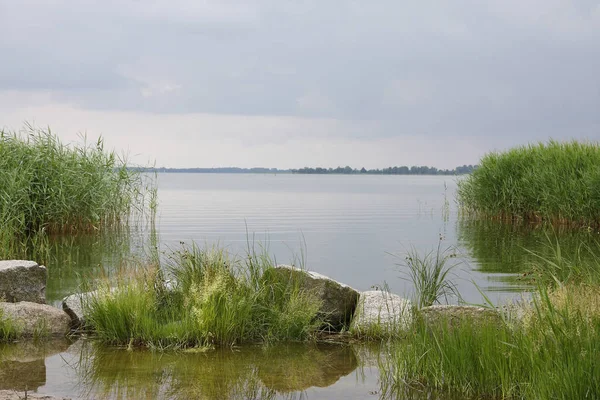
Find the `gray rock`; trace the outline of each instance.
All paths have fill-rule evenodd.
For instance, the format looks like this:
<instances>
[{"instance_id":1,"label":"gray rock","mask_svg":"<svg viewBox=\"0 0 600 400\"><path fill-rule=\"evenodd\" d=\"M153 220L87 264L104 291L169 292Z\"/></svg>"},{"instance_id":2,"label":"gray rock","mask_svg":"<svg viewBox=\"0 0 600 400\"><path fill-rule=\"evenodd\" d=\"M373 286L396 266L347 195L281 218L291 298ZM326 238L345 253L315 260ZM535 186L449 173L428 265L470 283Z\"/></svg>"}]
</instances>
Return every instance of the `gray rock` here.
<instances>
[{"instance_id":1,"label":"gray rock","mask_svg":"<svg viewBox=\"0 0 600 400\"><path fill-rule=\"evenodd\" d=\"M411 326L413 317L412 310L412 306L410 301L399 296L385 291L368 291L360 293L358 304L351 325L351 330L357 334L372 332L379 329L383 333L392 333L398 330L407 330Z\"/></svg>"},{"instance_id":2,"label":"gray rock","mask_svg":"<svg viewBox=\"0 0 600 400\"><path fill-rule=\"evenodd\" d=\"M420 310L420 313L427 324L435 324L445 322L453 326L465 321L469 323L477 322L492 321L501 322L502 318L499 312L494 309L474 306L454 305L432 305L434 306L425 307Z\"/></svg>"},{"instance_id":3,"label":"gray rock","mask_svg":"<svg viewBox=\"0 0 600 400\"><path fill-rule=\"evenodd\" d=\"M318 298L322 300L322 305L320 311L325 321L330 324L335 330L349 325L358 301L359 293L354 289L344 284L338 282L326 276L317 273L286 265L279 265L273 269L273 272L281 278L288 281L297 281L302 289L314 293Z\"/></svg>"},{"instance_id":4,"label":"gray rock","mask_svg":"<svg viewBox=\"0 0 600 400\"><path fill-rule=\"evenodd\" d=\"M47 274L46 268L32 261L16 260L7 260L5 261L0 261L0 298L2 301L15 302L25 301L44 304L46 303L45 293Z\"/></svg>"},{"instance_id":5,"label":"gray rock","mask_svg":"<svg viewBox=\"0 0 600 400\"><path fill-rule=\"evenodd\" d=\"M71 319L71 324L72 328L79 328L85 326L85 316L84 312L85 304L97 294L97 291L91 291L93 292L78 293L65 297L62 302L62 308Z\"/></svg>"},{"instance_id":6,"label":"gray rock","mask_svg":"<svg viewBox=\"0 0 600 400\"><path fill-rule=\"evenodd\" d=\"M71 320L65 312L49 305L29 302L21 302L17 303L0 303L0 309L4 317L14 321L19 328L22 336L65 336L70 330Z\"/></svg>"}]
</instances>

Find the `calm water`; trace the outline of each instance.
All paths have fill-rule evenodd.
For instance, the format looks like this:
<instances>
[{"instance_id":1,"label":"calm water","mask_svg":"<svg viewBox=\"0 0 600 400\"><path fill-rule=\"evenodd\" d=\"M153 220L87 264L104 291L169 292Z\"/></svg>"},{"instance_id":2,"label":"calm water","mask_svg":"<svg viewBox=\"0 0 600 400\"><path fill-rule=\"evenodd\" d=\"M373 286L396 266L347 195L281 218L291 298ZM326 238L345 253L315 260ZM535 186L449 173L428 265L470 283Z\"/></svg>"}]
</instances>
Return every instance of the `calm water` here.
<instances>
[{"instance_id":1,"label":"calm water","mask_svg":"<svg viewBox=\"0 0 600 400\"><path fill-rule=\"evenodd\" d=\"M504 284L502 270L479 272L482 266L478 261L472 259L459 239L455 201L456 182L454 177L301 175L160 174L159 179L159 229L161 243L174 247L181 241L195 241L208 244L219 243L230 248L232 252L243 254L249 238L266 244L279 263L287 263L303 254L306 268L322 273L361 290L367 290L374 286L389 285L392 291L410 296L412 287L401 278L399 263L403 262L403 253L413 246L423 252L433 251L442 236L442 247L457 246L462 264L457 268L455 280L467 301L480 301L481 297L474 283L486 290L494 290L500 296L515 288Z\"/></svg>"},{"instance_id":2,"label":"calm water","mask_svg":"<svg viewBox=\"0 0 600 400\"><path fill-rule=\"evenodd\" d=\"M552 232L458 218L455 201L456 181L455 177L300 175L159 174L158 178L159 200L156 241L161 249L177 248L181 241L223 245L234 253L243 255L249 242L266 246L280 264L302 259L306 268L328 275L359 290L387 284L391 291L409 297L412 293L411 285L401 278L403 254L412 247L423 253L434 251L438 245L455 248L457 266L452 277L464 299L470 302L482 302L480 289L496 302L520 296L527 287L519 278L535 258L525 248L544 254L550 254L547 237L559 236L563 253L573 252L581 242L594 239L599 234L580 231ZM269 349L250 347L197 354L154 354L150 352L96 349L88 343L54 345L43 351L18 350L16 346L0 348L0 389L39 388L39 392L80 398L342 398L378 398L381 392L377 366L378 351L361 347L286 346ZM49 273L47 296L51 303L58 304L63 297L76 291L80 281L91 274L110 273L130 254L139 254L150 239L143 229L141 234L101 237L55 238L52 256L47 262Z\"/></svg>"}]
</instances>

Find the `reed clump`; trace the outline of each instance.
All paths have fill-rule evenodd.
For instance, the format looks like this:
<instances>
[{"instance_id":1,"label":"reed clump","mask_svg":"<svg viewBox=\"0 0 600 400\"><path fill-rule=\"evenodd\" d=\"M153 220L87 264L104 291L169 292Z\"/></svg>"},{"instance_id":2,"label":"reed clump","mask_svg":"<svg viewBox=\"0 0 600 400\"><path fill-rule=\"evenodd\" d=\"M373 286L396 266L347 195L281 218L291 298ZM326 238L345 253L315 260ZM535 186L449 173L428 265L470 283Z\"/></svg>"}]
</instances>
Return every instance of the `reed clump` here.
<instances>
[{"instance_id":1,"label":"reed clump","mask_svg":"<svg viewBox=\"0 0 600 400\"><path fill-rule=\"evenodd\" d=\"M253 342L269 342L285 340L305 340L313 336L323 323L317 315L322 302L314 294L301 290L298 282L291 281L283 282L269 272L276 265L267 254L250 252L245 259L239 260L220 248L201 249L194 244L171 253L169 265L166 269L153 269L120 280L115 287L109 288L111 284L107 282L86 306L86 319L101 342L113 345L135 345L161 349L212 346L231 346L235 344ZM173 280L165 279L169 275Z\"/></svg>"},{"instance_id":2,"label":"reed clump","mask_svg":"<svg viewBox=\"0 0 600 400\"><path fill-rule=\"evenodd\" d=\"M148 186L143 181L142 173L127 168L126 161L113 152L106 151L101 137L94 144L66 145L48 129L39 129L28 124L22 132L0 131L0 247L4 253L10 253L24 243L42 242L44 237L51 234L94 232L110 228L119 228L126 224L133 211L144 211Z\"/></svg>"},{"instance_id":3,"label":"reed clump","mask_svg":"<svg viewBox=\"0 0 600 400\"><path fill-rule=\"evenodd\" d=\"M534 144L516 148L503 152L492 152L483 157L478 168L470 175L458 182L458 200L463 212L509 221L523 221L535 223L546 222L557 224L596 226L600 225L600 147L599 143L561 142L551 140L547 143Z\"/></svg>"}]
</instances>

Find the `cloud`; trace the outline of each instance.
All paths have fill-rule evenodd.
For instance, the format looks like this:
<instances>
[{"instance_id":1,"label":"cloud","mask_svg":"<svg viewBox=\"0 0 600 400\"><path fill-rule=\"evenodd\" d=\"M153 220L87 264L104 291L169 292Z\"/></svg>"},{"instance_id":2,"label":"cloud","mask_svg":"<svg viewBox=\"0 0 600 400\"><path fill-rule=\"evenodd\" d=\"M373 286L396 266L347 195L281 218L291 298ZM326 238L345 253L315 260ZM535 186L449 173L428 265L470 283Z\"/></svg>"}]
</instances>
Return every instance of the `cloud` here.
<instances>
[{"instance_id":1,"label":"cloud","mask_svg":"<svg viewBox=\"0 0 600 400\"><path fill-rule=\"evenodd\" d=\"M547 138L600 138L600 51L600 1L596 0L493 0L482 2L473 0L401 2L326 1L284 2L272 0L242 1L141 0L76 1L0 0L0 52L3 56L0 87L5 107L21 112L68 106L75 110L110 115L144 116L148 121L158 115L186 120L191 115L209 115L230 120L232 128L221 131L224 138L236 137L239 128L265 145L270 141L276 145L294 139L289 123L297 123L306 135L342 141L380 141L417 136L434 141L463 137L493 146ZM95 128L91 122L82 120L79 129ZM50 122L28 113L42 124ZM317 128L304 121L320 121ZM244 116L253 123L242 126Z\"/></svg>"}]
</instances>

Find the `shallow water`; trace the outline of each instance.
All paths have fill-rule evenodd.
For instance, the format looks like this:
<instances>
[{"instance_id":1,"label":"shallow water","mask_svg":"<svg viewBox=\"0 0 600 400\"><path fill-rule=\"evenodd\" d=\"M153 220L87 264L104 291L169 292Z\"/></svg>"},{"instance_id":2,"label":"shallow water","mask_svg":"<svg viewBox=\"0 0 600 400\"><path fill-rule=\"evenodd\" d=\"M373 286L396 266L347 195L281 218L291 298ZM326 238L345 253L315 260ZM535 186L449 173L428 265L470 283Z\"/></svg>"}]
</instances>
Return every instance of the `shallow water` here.
<instances>
[{"instance_id":1,"label":"shallow water","mask_svg":"<svg viewBox=\"0 0 600 400\"><path fill-rule=\"evenodd\" d=\"M458 264L451 277L465 300L482 303L481 291L495 303L521 296L531 282L522 275L537 258L528 249L547 257L552 253L549 243L559 238L563 255L574 254L580 244L598 239L598 233L584 230L553 231L459 218L454 200L456 185L454 177L389 176L184 174L158 174L159 203L156 236L143 227L130 235L88 236L53 238L51 256L46 262L49 274L47 294L50 303L58 305L63 297L76 291L82 282L88 283L91 275L115 273L124 260L137 256L149 245L157 244L161 249L177 248L181 241L223 245L234 253L243 254L251 240L266 246L279 262L302 261L305 267L327 275L361 290L387 285L391 291L406 296L412 295L411 285L401 278L403 253L412 246L422 253L452 247L458 257L451 259ZM74 344L60 342L45 346L45 350L14 346L0 347L0 389L37 390L41 393L78 398L236 398L352 399L381 397L384 386L379 379L378 361L382 351L364 346L286 345L267 348L253 346L197 353L158 353L96 348L84 340ZM436 399L432 393L407 390L402 396L416 399Z\"/></svg>"},{"instance_id":2,"label":"shallow water","mask_svg":"<svg viewBox=\"0 0 600 400\"><path fill-rule=\"evenodd\" d=\"M533 259L523 248L548 253L546 231L508 226L494 222L464 220L458 217L455 201L456 178L441 176L398 176L226 174L194 174L164 173L158 175L159 201L156 239L162 249L177 248L181 241L195 241L202 245L220 244L234 253L244 255L250 241L266 245L279 263L303 260L304 266L362 290L388 285L391 291L409 297L412 293L411 284L402 278L404 252L413 247L423 254L435 250L439 241L442 249L453 247L458 255L452 262L458 264L451 277L466 301L482 303L481 289L494 303L512 298L529 286L518 277ZM103 271L108 274L129 254L139 252L148 241L147 229L143 235L100 237L55 238L52 259L48 260L49 276L47 295L49 301L57 305L64 296L76 291L81 278ZM559 234L564 252L574 251L579 242L590 240L590 234L582 231Z\"/></svg>"},{"instance_id":3,"label":"shallow water","mask_svg":"<svg viewBox=\"0 0 600 400\"><path fill-rule=\"evenodd\" d=\"M360 399L368 397L379 398L380 389L378 371L375 367L380 350L376 347L324 344L285 344L269 346L246 346L238 348L189 352L171 352L163 353L135 350L100 348L83 339L71 344L65 341L38 345L27 343L0 346L0 390L27 391L76 398L137 399L147 398L186 399L196 398L215 399L241 398L280 399L298 399L303 398L320 399L333 398Z\"/></svg>"}]
</instances>

